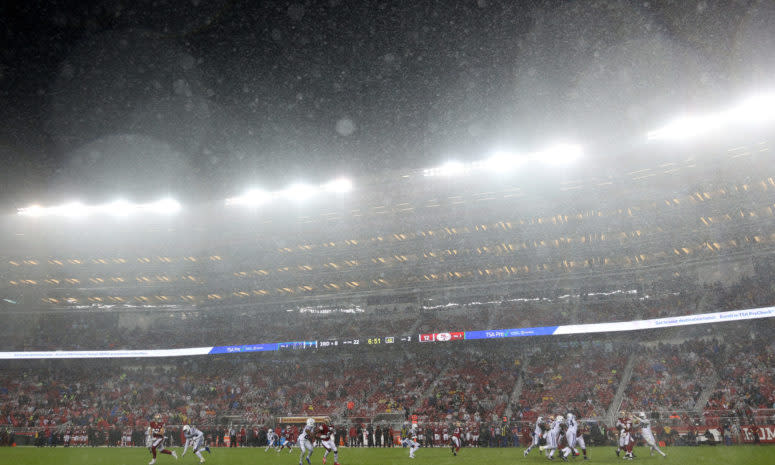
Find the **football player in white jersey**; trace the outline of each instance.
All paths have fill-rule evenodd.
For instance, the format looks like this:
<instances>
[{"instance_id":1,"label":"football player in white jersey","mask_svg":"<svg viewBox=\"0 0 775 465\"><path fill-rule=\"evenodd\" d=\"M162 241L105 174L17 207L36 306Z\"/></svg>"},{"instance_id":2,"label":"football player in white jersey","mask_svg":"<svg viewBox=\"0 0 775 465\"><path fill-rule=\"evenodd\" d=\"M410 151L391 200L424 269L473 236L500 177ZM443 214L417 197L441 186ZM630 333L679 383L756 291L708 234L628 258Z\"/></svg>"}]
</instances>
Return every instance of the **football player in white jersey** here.
<instances>
[{"instance_id":1,"label":"football player in white jersey","mask_svg":"<svg viewBox=\"0 0 775 465\"><path fill-rule=\"evenodd\" d=\"M303 465L303 461L306 453L306 460L308 465L311 465L310 457L311 457L313 451L315 438L315 423L313 418L307 418L306 423L302 431L299 435L298 441L298 445L301 451L300 454L300 460L299 465Z\"/></svg>"},{"instance_id":2,"label":"football player in white jersey","mask_svg":"<svg viewBox=\"0 0 775 465\"><path fill-rule=\"evenodd\" d=\"M532 439L532 443L524 450L523 456L526 457L532 449L540 446L540 440L543 435L546 428L546 425L542 416L538 416L536 420Z\"/></svg>"},{"instance_id":3,"label":"football player in white jersey","mask_svg":"<svg viewBox=\"0 0 775 465\"><path fill-rule=\"evenodd\" d=\"M575 447L576 443L578 428L578 424L576 416L572 412L568 412L566 418L567 429L566 433L566 438L567 444L570 449L571 453L575 455L579 455Z\"/></svg>"},{"instance_id":4,"label":"football player in white jersey","mask_svg":"<svg viewBox=\"0 0 775 465\"><path fill-rule=\"evenodd\" d=\"M644 440L650 449L650 455L653 455L655 451L665 457L666 455L657 445L655 438L651 429L651 421L646 416L645 412L639 412L637 416L635 416L634 423L636 426L640 426L641 430L641 434Z\"/></svg>"},{"instance_id":5,"label":"football player in white jersey","mask_svg":"<svg viewBox=\"0 0 775 465\"><path fill-rule=\"evenodd\" d=\"M561 426L564 422L564 418L559 414L551 423L550 429L546 435L546 445L539 447L539 450L544 451L548 459L553 460L554 452L557 450L559 441Z\"/></svg>"},{"instance_id":6,"label":"football player in white jersey","mask_svg":"<svg viewBox=\"0 0 775 465\"><path fill-rule=\"evenodd\" d=\"M204 463L205 461L201 453L202 449L210 452L209 448L204 443L204 434L194 426L188 425L184 425L183 430L184 436L186 440L181 457L185 455L189 446L191 447L197 457L199 457L199 463Z\"/></svg>"},{"instance_id":7,"label":"football player in white jersey","mask_svg":"<svg viewBox=\"0 0 775 465\"><path fill-rule=\"evenodd\" d=\"M271 427L267 431L267 445L265 449L265 453L266 452L271 448L275 448L277 444L276 444L278 440L278 436Z\"/></svg>"},{"instance_id":8,"label":"football player in white jersey","mask_svg":"<svg viewBox=\"0 0 775 465\"><path fill-rule=\"evenodd\" d=\"M409 458L415 459L415 451L420 448L420 446L417 440L417 437L415 425L413 425L410 432L408 437L402 438L401 444L405 447L409 447L410 451L409 452Z\"/></svg>"}]
</instances>

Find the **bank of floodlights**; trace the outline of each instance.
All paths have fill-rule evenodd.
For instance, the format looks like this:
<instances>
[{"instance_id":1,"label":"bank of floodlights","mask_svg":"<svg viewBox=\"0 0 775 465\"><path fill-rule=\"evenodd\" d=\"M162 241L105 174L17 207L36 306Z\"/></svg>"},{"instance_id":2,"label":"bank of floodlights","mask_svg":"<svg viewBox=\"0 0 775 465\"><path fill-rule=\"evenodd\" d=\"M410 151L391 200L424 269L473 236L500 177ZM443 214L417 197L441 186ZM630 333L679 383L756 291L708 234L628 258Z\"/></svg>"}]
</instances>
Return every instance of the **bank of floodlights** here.
<instances>
[{"instance_id":1,"label":"bank of floodlights","mask_svg":"<svg viewBox=\"0 0 775 465\"><path fill-rule=\"evenodd\" d=\"M579 144L557 144L540 151L528 153L497 152L487 159L468 163L452 161L437 167L422 170L425 177L447 177L471 174L475 172L487 172L508 173L528 163L541 163L552 166L557 166L569 164L583 156L583 150Z\"/></svg>"},{"instance_id":2,"label":"bank of floodlights","mask_svg":"<svg viewBox=\"0 0 775 465\"><path fill-rule=\"evenodd\" d=\"M745 100L736 106L727 110L715 112L703 115L690 115L677 118L660 128L647 132L648 140L656 141L661 140L683 140L719 131L768 124L775 122L775 93L767 93L753 96Z\"/></svg>"},{"instance_id":3,"label":"bank of floodlights","mask_svg":"<svg viewBox=\"0 0 775 465\"><path fill-rule=\"evenodd\" d=\"M79 202L72 202L56 206L46 207L35 205L17 209L17 214L21 216L34 217L56 217L79 218L97 215L120 217L147 213L161 215L169 215L177 213L181 209L181 205L175 200L170 198L166 198L150 203L132 203L122 200L118 200L110 203L93 205L86 205Z\"/></svg>"},{"instance_id":4,"label":"bank of floodlights","mask_svg":"<svg viewBox=\"0 0 775 465\"><path fill-rule=\"evenodd\" d=\"M240 206L257 207L278 200L286 200L294 202L301 202L325 194L343 194L352 191L353 185L349 179L343 178L338 178L320 185L315 185L300 183L293 184L284 189L277 191L268 191L255 189L249 190L242 195L234 197L227 198L225 202L227 206Z\"/></svg>"}]
</instances>

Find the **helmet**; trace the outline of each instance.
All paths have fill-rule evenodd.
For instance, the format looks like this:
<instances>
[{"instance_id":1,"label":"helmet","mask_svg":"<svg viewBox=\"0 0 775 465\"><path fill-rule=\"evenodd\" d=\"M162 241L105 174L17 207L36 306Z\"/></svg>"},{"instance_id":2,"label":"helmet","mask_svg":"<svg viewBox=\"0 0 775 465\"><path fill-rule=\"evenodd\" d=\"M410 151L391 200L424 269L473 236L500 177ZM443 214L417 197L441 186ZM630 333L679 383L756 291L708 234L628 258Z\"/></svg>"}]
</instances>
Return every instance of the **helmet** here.
<instances>
[{"instance_id":1,"label":"helmet","mask_svg":"<svg viewBox=\"0 0 775 465\"><path fill-rule=\"evenodd\" d=\"M315 422L313 418L307 418L306 423L307 426L314 426L314 424Z\"/></svg>"},{"instance_id":2,"label":"helmet","mask_svg":"<svg viewBox=\"0 0 775 465\"><path fill-rule=\"evenodd\" d=\"M623 410L619 412L619 416L622 418L626 417L627 415L626 411Z\"/></svg>"},{"instance_id":3,"label":"helmet","mask_svg":"<svg viewBox=\"0 0 775 465\"><path fill-rule=\"evenodd\" d=\"M543 423L544 420L542 416L538 416L536 420L536 423Z\"/></svg>"},{"instance_id":4,"label":"helmet","mask_svg":"<svg viewBox=\"0 0 775 465\"><path fill-rule=\"evenodd\" d=\"M565 420L564 419L562 415L559 415L555 417L555 421L559 423L561 423Z\"/></svg>"},{"instance_id":5,"label":"helmet","mask_svg":"<svg viewBox=\"0 0 775 465\"><path fill-rule=\"evenodd\" d=\"M268 429L268 434L272 434L273 433L273 429L271 428Z\"/></svg>"},{"instance_id":6,"label":"helmet","mask_svg":"<svg viewBox=\"0 0 775 465\"><path fill-rule=\"evenodd\" d=\"M645 412L642 412L642 411L638 413L638 415L641 419L645 419L646 417L646 416Z\"/></svg>"},{"instance_id":7,"label":"helmet","mask_svg":"<svg viewBox=\"0 0 775 465\"><path fill-rule=\"evenodd\" d=\"M157 420L161 420L161 414L159 413L155 413L153 417L153 419L159 421Z\"/></svg>"},{"instance_id":8,"label":"helmet","mask_svg":"<svg viewBox=\"0 0 775 465\"><path fill-rule=\"evenodd\" d=\"M186 433L188 433L190 430L191 429L189 425L184 425L183 427L183 431Z\"/></svg>"}]
</instances>

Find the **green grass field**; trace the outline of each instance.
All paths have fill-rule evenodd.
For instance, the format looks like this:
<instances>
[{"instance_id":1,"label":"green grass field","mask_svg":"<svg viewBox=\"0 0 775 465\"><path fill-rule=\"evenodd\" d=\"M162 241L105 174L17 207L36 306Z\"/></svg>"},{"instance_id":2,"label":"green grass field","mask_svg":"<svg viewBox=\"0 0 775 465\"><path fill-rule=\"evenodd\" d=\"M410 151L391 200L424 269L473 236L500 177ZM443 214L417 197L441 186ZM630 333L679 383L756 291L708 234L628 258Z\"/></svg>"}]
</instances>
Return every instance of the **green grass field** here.
<instances>
[{"instance_id":1,"label":"green grass field","mask_svg":"<svg viewBox=\"0 0 775 465\"><path fill-rule=\"evenodd\" d=\"M414 460L408 459L408 449L351 449L341 448L340 453L340 465L447 465L462 464L507 465L550 463L534 450L528 458L522 457L522 448L487 449L462 449L458 457L453 457L448 449L419 449ZM47 448L18 447L0 449L0 465L143 465L149 463L150 455L145 448ZM648 464L712 464L727 465L735 464L766 465L775 463L775 446L700 447L676 447L664 449L668 456L664 458L658 456L650 457L646 448L636 448L635 452L637 456L633 462ZM242 449L214 449L212 454L203 453L209 465L298 465L298 452L295 448L293 453L264 452L263 448L246 448ZM591 461L586 462L578 458L569 460L576 463L633 463L616 458L613 447L599 447L588 450ZM197 465L198 459L190 453L176 461L170 455L160 455L156 465ZM312 457L312 465L322 465L322 454L320 449L316 449ZM327 464L333 465L332 454ZM556 458L552 463L563 463ZM179 454L182 449L174 448Z\"/></svg>"}]
</instances>

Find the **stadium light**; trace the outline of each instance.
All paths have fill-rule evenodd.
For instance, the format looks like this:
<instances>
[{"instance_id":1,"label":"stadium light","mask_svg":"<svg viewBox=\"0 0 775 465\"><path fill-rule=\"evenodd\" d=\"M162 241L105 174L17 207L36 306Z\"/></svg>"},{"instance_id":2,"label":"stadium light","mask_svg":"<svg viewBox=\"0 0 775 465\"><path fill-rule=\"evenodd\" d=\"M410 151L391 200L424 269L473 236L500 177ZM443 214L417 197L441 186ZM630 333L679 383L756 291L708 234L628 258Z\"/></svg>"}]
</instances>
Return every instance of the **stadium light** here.
<instances>
[{"instance_id":1,"label":"stadium light","mask_svg":"<svg viewBox=\"0 0 775 465\"><path fill-rule=\"evenodd\" d=\"M102 211L107 214L112 216L119 217L126 217L132 212L133 208L132 204L124 200L117 200L109 204L105 204L102 208Z\"/></svg>"},{"instance_id":2,"label":"stadium light","mask_svg":"<svg viewBox=\"0 0 775 465\"><path fill-rule=\"evenodd\" d=\"M775 92L768 94L762 94L748 98L739 105L731 110L727 117L731 120L735 120L746 123L751 124L767 123L775 118Z\"/></svg>"},{"instance_id":3,"label":"stadium light","mask_svg":"<svg viewBox=\"0 0 775 465\"><path fill-rule=\"evenodd\" d=\"M539 161L551 165L558 165L570 163L582 157L583 153L582 146L575 144L557 144L542 151L523 154L517 154L503 151L497 152L490 157L486 159L469 163L464 163L452 161L438 167L423 169L423 175L427 177L457 176L479 171L486 171L502 173L512 171L520 167L529 161Z\"/></svg>"},{"instance_id":4,"label":"stadium light","mask_svg":"<svg viewBox=\"0 0 775 465\"><path fill-rule=\"evenodd\" d=\"M439 167L435 168L425 169L423 173L425 177L426 176L455 176L465 174L470 171L470 166L460 162L454 161L450 161Z\"/></svg>"},{"instance_id":5,"label":"stadium light","mask_svg":"<svg viewBox=\"0 0 775 465\"><path fill-rule=\"evenodd\" d=\"M269 202L273 197L271 193L261 190L253 189L240 196L226 199L226 206L239 205L251 207L256 207Z\"/></svg>"},{"instance_id":6,"label":"stadium light","mask_svg":"<svg viewBox=\"0 0 775 465\"><path fill-rule=\"evenodd\" d=\"M493 155L484 161L474 164L483 169L495 172L503 172L512 171L518 168L524 164L526 160L525 157L519 156L515 154L507 152L497 152Z\"/></svg>"},{"instance_id":7,"label":"stadium light","mask_svg":"<svg viewBox=\"0 0 775 465\"><path fill-rule=\"evenodd\" d=\"M17 209L17 214L21 216L38 217L45 215L46 209L38 205L33 205L31 206Z\"/></svg>"},{"instance_id":8,"label":"stadium light","mask_svg":"<svg viewBox=\"0 0 775 465\"><path fill-rule=\"evenodd\" d=\"M75 218L87 216L90 212L89 208L79 202L72 202L55 208L56 210L54 214L61 216L72 218Z\"/></svg>"},{"instance_id":9,"label":"stadium light","mask_svg":"<svg viewBox=\"0 0 775 465\"><path fill-rule=\"evenodd\" d=\"M155 213L167 215L177 213L181 209L181 205L175 200L170 198L166 198L149 204L141 205L141 210L149 211Z\"/></svg>"},{"instance_id":10,"label":"stadium light","mask_svg":"<svg viewBox=\"0 0 775 465\"><path fill-rule=\"evenodd\" d=\"M543 151L535 153L530 158L551 165L561 165L570 163L578 159L582 156L583 152L582 148L578 145L572 144L557 144Z\"/></svg>"},{"instance_id":11,"label":"stadium light","mask_svg":"<svg viewBox=\"0 0 775 465\"><path fill-rule=\"evenodd\" d=\"M353 190L353 184L349 179L343 178L337 178L321 186L323 190L327 192L338 193L347 193Z\"/></svg>"},{"instance_id":12,"label":"stadium light","mask_svg":"<svg viewBox=\"0 0 775 465\"><path fill-rule=\"evenodd\" d=\"M297 183L291 185L285 189L280 192L279 195L287 199L294 201L303 201L308 199L313 196L318 192L317 188L311 185L303 183Z\"/></svg>"},{"instance_id":13,"label":"stadium light","mask_svg":"<svg viewBox=\"0 0 775 465\"><path fill-rule=\"evenodd\" d=\"M646 137L650 140L678 140L691 138L714 130L723 125L723 114L717 114L700 117L696 116L692 117L688 116L678 118L659 129L648 132Z\"/></svg>"},{"instance_id":14,"label":"stadium light","mask_svg":"<svg viewBox=\"0 0 775 465\"><path fill-rule=\"evenodd\" d=\"M266 204L276 199L281 198L297 202L303 201L322 193L329 193L342 194L347 193L353 190L353 185L352 181L346 178L337 178L328 182L318 186L304 183L299 183L293 184L282 190L275 191L251 190L240 196L227 198L225 202L227 206L243 206L254 207Z\"/></svg>"},{"instance_id":15,"label":"stadium light","mask_svg":"<svg viewBox=\"0 0 775 465\"><path fill-rule=\"evenodd\" d=\"M106 204L88 206L78 202L73 202L59 206L47 207L42 207L38 205L17 209L17 214L21 216L37 217L52 216L75 218L88 216L96 214L105 214L118 217L124 217L136 212L146 212L158 214L173 214L181 210L181 206L175 199L167 198L155 202L144 204L134 204L123 200L119 200Z\"/></svg>"},{"instance_id":16,"label":"stadium light","mask_svg":"<svg viewBox=\"0 0 775 465\"><path fill-rule=\"evenodd\" d=\"M710 133L726 126L765 124L775 119L775 93L765 93L750 97L731 109L700 116L687 116L679 117L662 127L648 132L647 140L678 140L689 139L701 135Z\"/></svg>"}]
</instances>

